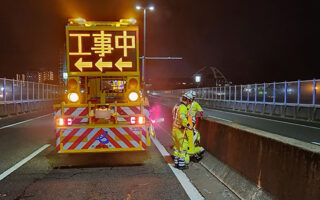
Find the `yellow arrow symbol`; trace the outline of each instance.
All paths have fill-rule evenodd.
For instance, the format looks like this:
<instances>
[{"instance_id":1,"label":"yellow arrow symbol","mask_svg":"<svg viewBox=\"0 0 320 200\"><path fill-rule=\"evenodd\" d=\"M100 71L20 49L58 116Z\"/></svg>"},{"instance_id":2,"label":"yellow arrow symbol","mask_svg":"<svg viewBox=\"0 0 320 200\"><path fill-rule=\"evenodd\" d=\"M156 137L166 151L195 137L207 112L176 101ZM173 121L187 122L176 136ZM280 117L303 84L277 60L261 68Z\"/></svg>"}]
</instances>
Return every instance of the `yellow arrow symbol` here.
<instances>
[{"instance_id":1,"label":"yellow arrow symbol","mask_svg":"<svg viewBox=\"0 0 320 200\"><path fill-rule=\"evenodd\" d=\"M76 67L82 72L84 67L88 68L92 68L92 62L82 62L82 58L80 58L75 64Z\"/></svg>"},{"instance_id":2,"label":"yellow arrow symbol","mask_svg":"<svg viewBox=\"0 0 320 200\"><path fill-rule=\"evenodd\" d=\"M123 62L121 57L115 64L116 67L121 71L122 71L124 67L131 68L132 68L132 62Z\"/></svg>"},{"instance_id":3,"label":"yellow arrow symbol","mask_svg":"<svg viewBox=\"0 0 320 200\"><path fill-rule=\"evenodd\" d=\"M102 71L104 67L107 68L112 68L112 62L103 62L101 57L95 64L96 67L101 71Z\"/></svg>"}]
</instances>

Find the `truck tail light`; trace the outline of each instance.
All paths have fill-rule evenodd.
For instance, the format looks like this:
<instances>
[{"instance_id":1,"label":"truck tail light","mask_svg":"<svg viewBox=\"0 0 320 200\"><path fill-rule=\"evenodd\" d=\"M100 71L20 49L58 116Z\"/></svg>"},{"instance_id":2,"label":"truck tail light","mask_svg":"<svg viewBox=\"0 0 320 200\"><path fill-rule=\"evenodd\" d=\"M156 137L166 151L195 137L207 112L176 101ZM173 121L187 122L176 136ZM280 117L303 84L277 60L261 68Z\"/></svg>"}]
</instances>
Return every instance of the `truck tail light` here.
<instances>
[{"instance_id":1,"label":"truck tail light","mask_svg":"<svg viewBox=\"0 0 320 200\"><path fill-rule=\"evenodd\" d=\"M144 124L145 124L145 117L144 116L141 116L137 117L130 117L130 123L133 124L141 124L139 125Z\"/></svg>"},{"instance_id":2,"label":"truck tail light","mask_svg":"<svg viewBox=\"0 0 320 200\"><path fill-rule=\"evenodd\" d=\"M72 118L67 118L67 125L70 126L72 125Z\"/></svg>"},{"instance_id":3,"label":"truck tail light","mask_svg":"<svg viewBox=\"0 0 320 200\"><path fill-rule=\"evenodd\" d=\"M144 124L145 122L145 117L141 116L139 116L138 119L138 123L140 124Z\"/></svg>"},{"instance_id":4,"label":"truck tail light","mask_svg":"<svg viewBox=\"0 0 320 200\"><path fill-rule=\"evenodd\" d=\"M56 119L56 125L59 126L65 126L63 125L71 126L72 124L72 118L60 118L62 117Z\"/></svg>"},{"instance_id":5,"label":"truck tail light","mask_svg":"<svg viewBox=\"0 0 320 200\"><path fill-rule=\"evenodd\" d=\"M64 119L62 118L58 118L56 121L56 125L59 126L64 126Z\"/></svg>"},{"instance_id":6,"label":"truck tail light","mask_svg":"<svg viewBox=\"0 0 320 200\"><path fill-rule=\"evenodd\" d=\"M132 124L136 124L136 117L130 117L130 123Z\"/></svg>"}]
</instances>

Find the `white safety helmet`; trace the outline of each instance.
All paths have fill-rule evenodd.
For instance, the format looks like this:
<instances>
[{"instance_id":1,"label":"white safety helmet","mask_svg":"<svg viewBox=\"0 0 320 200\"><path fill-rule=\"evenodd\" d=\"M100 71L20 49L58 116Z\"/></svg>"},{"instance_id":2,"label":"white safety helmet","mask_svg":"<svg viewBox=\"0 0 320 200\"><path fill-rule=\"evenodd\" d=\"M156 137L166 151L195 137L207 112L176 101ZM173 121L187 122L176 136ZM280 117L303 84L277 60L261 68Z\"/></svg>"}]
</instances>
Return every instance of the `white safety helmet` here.
<instances>
[{"instance_id":1,"label":"white safety helmet","mask_svg":"<svg viewBox=\"0 0 320 200\"><path fill-rule=\"evenodd\" d=\"M180 98L180 102L184 103L186 106L188 104L188 100L191 101L192 101L192 97L191 93L187 92L183 94Z\"/></svg>"},{"instance_id":2,"label":"white safety helmet","mask_svg":"<svg viewBox=\"0 0 320 200\"><path fill-rule=\"evenodd\" d=\"M192 90L190 90L186 93L189 93L192 97L193 100L196 96L196 91Z\"/></svg>"},{"instance_id":3,"label":"white safety helmet","mask_svg":"<svg viewBox=\"0 0 320 200\"><path fill-rule=\"evenodd\" d=\"M194 99L196 96L196 91L192 90L191 93Z\"/></svg>"},{"instance_id":4,"label":"white safety helmet","mask_svg":"<svg viewBox=\"0 0 320 200\"><path fill-rule=\"evenodd\" d=\"M188 100L192 100L193 97L191 93L189 91L187 92L182 96L184 97L188 99Z\"/></svg>"}]
</instances>

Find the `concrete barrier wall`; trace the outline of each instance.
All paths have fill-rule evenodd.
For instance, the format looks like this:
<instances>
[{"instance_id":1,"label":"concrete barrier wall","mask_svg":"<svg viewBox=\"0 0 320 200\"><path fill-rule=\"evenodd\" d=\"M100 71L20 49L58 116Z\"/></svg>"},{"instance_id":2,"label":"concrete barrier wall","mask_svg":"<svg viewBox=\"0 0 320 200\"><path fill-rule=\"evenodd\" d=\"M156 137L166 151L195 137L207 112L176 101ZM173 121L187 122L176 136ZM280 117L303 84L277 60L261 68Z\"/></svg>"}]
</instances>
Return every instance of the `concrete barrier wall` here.
<instances>
[{"instance_id":1,"label":"concrete barrier wall","mask_svg":"<svg viewBox=\"0 0 320 200\"><path fill-rule=\"evenodd\" d=\"M308 199L313 200L320 199L320 147L295 140L238 125L217 122L213 121L203 120L200 125L201 143L207 150L211 154L229 166L234 169L254 183L261 187L272 195L279 199L290 200L298 199L296 200Z\"/></svg>"},{"instance_id":2,"label":"concrete barrier wall","mask_svg":"<svg viewBox=\"0 0 320 200\"><path fill-rule=\"evenodd\" d=\"M200 122L201 145L205 147L208 152L221 161L239 173L251 182L269 193L277 199L292 200L316 200L320 199L320 148L319 146L289 138L232 123L221 121L218 122L207 119L205 119ZM164 99L154 98L153 101L159 102L163 105L161 110L170 123L171 115L171 110L174 104L178 100L173 101L169 98ZM221 179L227 183L231 183L227 176L222 176ZM238 189L244 191L248 188L239 188L244 186L239 183ZM261 110L270 108L260 108Z\"/></svg>"},{"instance_id":3,"label":"concrete barrier wall","mask_svg":"<svg viewBox=\"0 0 320 200\"><path fill-rule=\"evenodd\" d=\"M51 100L53 101L44 101L26 102L19 103L5 104L0 104L0 117L4 117L12 115L14 115L31 112L34 111L38 111L53 110L53 104L58 102L55 100Z\"/></svg>"}]
</instances>

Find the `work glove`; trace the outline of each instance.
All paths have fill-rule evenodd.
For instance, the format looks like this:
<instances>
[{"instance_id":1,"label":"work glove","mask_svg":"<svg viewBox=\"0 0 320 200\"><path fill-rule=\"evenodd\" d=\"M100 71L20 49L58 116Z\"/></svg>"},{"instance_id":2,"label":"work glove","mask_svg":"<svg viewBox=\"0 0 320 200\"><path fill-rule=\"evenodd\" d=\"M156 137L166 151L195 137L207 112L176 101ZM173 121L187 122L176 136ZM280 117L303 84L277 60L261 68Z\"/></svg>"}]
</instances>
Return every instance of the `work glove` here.
<instances>
[{"instance_id":1,"label":"work glove","mask_svg":"<svg viewBox=\"0 0 320 200\"><path fill-rule=\"evenodd\" d=\"M199 110L196 115L196 117L200 118L202 121L203 117L203 112L199 112Z\"/></svg>"},{"instance_id":2,"label":"work glove","mask_svg":"<svg viewBox=\"0 0 320 200\"><path fill-rule=\"evenodd\" d=\"M193 126L188 123L187 126L188 129L192 130Z\"/></svg>"}]
</instances>

